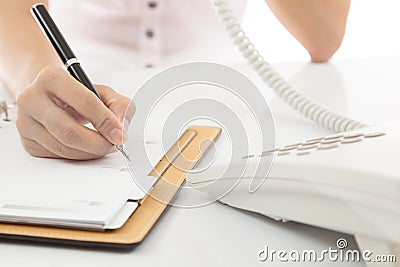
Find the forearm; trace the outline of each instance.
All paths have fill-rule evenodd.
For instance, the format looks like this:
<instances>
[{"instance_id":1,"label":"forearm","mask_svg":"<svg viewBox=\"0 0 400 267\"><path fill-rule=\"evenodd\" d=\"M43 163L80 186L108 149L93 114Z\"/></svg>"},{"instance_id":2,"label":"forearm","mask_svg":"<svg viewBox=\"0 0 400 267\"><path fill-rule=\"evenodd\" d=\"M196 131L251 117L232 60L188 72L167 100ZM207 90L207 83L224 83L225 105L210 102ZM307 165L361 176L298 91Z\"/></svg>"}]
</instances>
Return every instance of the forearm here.
<instances>
[{"instance_id":1,"label":"forearm","mask_svg":"<svg viewBox=\"0 0 400 267\"><path fill-rule=\"evenodd\" d=\"M60 63L54 50L46 39L29 12L29 8L37 1L30 1L0 0L0 78L5 84L14 97L27 86L37 75L44 66L60 66Z\"/></svg>"},{"instance_id":2,"label":"forearm","mask_svg":"<svg viewBox=\"0 0 400 267\"><path fill-rule=\"evenodd\" d=\"M286 28L308 51L313 61L319 62L328 60L337 50L340 46L344 35L347 17L350 4L350 0L266 0L271 9Z\"/></svg>"}]
</instances>

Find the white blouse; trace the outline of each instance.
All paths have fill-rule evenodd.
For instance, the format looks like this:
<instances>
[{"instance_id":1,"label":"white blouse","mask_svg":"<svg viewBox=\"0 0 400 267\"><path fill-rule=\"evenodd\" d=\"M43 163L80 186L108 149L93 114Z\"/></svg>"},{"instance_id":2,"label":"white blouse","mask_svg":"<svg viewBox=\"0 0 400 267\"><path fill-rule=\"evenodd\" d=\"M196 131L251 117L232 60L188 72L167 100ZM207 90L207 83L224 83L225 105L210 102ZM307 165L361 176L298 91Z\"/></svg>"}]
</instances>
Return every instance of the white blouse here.
<instances>
[{"instance_id":1,"label":"white blouse","mask_svg":"<svg viewBox=\"0 0 400 267\"><path fill-rule=\"evenodd\" d=\"M120 67L130 66L149 67L153 66L162 67L188 61L204 61L225 62L230 61L239 55L219 19L215 14L214 9L210 0L77 0L70 1L60 0L49 0L49 8L61 30L81 61L90 62L95 65L110 64ZM230 0L232 8L239 17L243 15L246 4L246 0Z\"/></svg>"}]
</instances>

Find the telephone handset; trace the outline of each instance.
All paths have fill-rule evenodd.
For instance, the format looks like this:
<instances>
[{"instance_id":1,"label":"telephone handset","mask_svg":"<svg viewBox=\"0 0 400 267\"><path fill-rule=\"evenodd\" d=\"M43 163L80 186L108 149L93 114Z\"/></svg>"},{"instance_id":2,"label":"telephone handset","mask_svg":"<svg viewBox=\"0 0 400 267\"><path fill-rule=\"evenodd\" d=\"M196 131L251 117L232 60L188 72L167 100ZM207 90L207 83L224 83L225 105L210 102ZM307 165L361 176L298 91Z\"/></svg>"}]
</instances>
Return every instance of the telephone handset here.
<instances>
[{"instance_id":1,"label":"telephone handset","mask_svg":"<svg viewBox=\"0 0 400 267\"><path fill-rule=\"evenodd\" d=\"M250 193L249 187L252 179L262 179L266 177L242 177L238 171L238 177L227 177L222 174L226 166L215 163L204 173L192 173L187 176L187 183L208 193L215 199L232 206L260 213L279 220L299 222L355 235L360 248L372 250L375 254L389 255L394 254L400 256L400 232L398 226L400 222L400 166L396 152L400 150L398 138L400 134L400 123L394 122L376 126L368 127L363 123L332 111L309 99L286 82L261 56L244 32L225 0L213 0L217 13L244 57L258 74L278 96L303 115L321 125L340 134L313 139L264 152L260 155L248 155L243 157L252 169L252 164L257 164L257 158L264 156L274 156L274 161L267 179L257 191ZM243 162L232 162L230 167L243 166ZM232 178L238 181L235 187L227 188L232 182Z\"/></svg>"}]
</instances>

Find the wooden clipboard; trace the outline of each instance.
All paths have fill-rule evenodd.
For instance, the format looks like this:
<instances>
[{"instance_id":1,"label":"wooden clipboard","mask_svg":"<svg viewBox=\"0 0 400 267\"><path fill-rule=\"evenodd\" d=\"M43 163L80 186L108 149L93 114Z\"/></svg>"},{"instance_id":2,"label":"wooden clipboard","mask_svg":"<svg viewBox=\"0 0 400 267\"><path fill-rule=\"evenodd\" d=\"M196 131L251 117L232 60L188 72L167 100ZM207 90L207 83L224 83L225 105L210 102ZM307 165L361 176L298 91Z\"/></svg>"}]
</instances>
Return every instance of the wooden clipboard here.
<instances>
[{"instance_id":1,"label":"wooden clipboard","mask_svg":"<svg viewBox=\"0 0 400 267\"><path fill-rule=\"evenodd\" d=\"M0 224L0 238L4 239L23 240L89 246L114 247L129 248L138 244L142 241L152 228L160 217L176 194L186 178L186 170L192 169L199 162L210 146L216 139L222 130L216 127L194 126L190 126L182 135L179 139L168 151L154 168L150 175L156 175L161 177L145 197L139 201L139 206L133 214L121 228L114 230L107 230L103 232L96 232L84 230L68 229L43 226L39 226L12 224Z\"/></svg>"}]
</instances>

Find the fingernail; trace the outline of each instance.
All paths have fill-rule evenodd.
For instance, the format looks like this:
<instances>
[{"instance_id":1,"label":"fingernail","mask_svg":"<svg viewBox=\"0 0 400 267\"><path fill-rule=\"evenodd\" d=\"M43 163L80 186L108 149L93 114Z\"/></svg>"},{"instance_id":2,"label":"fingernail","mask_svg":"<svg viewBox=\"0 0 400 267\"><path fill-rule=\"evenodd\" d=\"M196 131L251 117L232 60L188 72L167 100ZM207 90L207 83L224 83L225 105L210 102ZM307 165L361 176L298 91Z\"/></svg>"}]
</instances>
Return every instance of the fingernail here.
<instances>
[{"instance_id":1,"label":"fingernail","mask_svg":"<svg viewBox=\"0 0 400 267\"><path fill-rule=\"evenodd\" d=\"M122 145L123 143L123 134L121 130L117 128L114 128L110 133L111 139L113 143L113 144L118 145Z\"/></svg>"}]
</instances>

